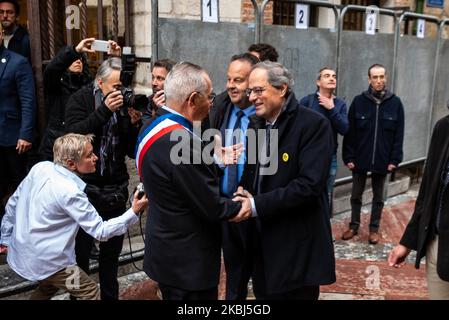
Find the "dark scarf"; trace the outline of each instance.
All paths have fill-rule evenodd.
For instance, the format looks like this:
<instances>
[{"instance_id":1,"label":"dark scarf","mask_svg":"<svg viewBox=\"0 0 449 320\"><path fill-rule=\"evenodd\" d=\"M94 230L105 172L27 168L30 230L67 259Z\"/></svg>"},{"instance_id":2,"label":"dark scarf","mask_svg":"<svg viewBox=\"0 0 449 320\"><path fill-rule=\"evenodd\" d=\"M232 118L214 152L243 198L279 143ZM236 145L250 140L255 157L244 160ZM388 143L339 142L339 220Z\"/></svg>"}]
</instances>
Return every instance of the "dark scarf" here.
<instances>
[{"instance_id":1,"label":"dark scarf","mask_svg":"<svg viewBox=\"0 0 449 320\"><path fill-rule=\"evenodd\" d=\"M99 155L100 161L100 175L103 176L106 165L108 163L110 173L112 162L116 162L116 148L119 143L118 120L116 112L114 112L107 124L103 126ZM103 104L104 98L101 90L97 88L98 89L94 89L95 105L95 109L99 108Z\"/></svg>"},{"instance_id":2,"label":"dark scarf","mask_svg":"<svg viewBox=\"0 0 449 320\"><path fill-rule=\"evenodd\" d=\"M85 85L91 82L92 79L83 73L75 73L67 71L63 74L62 79L62 84L67 87L67 88L70 92L74 92L78 90Z\"/></svg>"},{"instance_id":3,"label":"dark scarf","mask_svg":"<svg viewBox=\"0 0 449 320\"><path fill-rule=\"evenodd\" d=\"M367 91L368 95L377 103L379 104L383 102L385 99L385 98L389 96L388 91L388 89L384 88L383 90L379 91L374 90L374 88L370 85Z\"/></svg>"}]
</instances>

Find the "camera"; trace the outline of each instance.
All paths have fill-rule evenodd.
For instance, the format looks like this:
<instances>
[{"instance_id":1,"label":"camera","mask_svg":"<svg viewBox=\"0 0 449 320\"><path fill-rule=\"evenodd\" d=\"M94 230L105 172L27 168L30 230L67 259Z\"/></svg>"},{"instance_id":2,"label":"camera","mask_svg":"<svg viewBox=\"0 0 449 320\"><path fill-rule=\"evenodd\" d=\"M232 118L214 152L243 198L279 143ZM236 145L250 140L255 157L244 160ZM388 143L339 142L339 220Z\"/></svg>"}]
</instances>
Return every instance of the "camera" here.
<instances>
[{"instance_id":1,"label":"camera","mask_svg":"<svg viewBox=\"0 0 449 320\"><path fill-rule=\"evenodd\" d=\"M136 190L138 193L137 197L139 200L144 196L145 192L144 186L142 182L141 182L137 185Z\"/></svg>"},{"instance_id":2,"label":"camera","mask_svg":"<svg viewBox=\"0 0 449 320\"><path fill-rule=\"evenodd\" d=\"M130 195L128 201L129 201L129 205L132 206L134 200L134 196L136 193L137 191L137 198L140 200L145 194L144 186L142 182L140 182L136 187L132 193Z\"/></svg>"},{"instance_id":3,"label":"camera","mask_svg":"<svg viewBox=\"0 0 449 320\"><path fill-rule=\"evenodd\" d=\"M144 95L135 95L133 89L131 88L134 75L136 67L136 56L133 54L122 54L122 69L120 75L120 80L122 85L120 90L123 96L123 104L124 108L133 108L139 111L143 112L149 103L148 98Z\"/></svg>"}]
</instances>

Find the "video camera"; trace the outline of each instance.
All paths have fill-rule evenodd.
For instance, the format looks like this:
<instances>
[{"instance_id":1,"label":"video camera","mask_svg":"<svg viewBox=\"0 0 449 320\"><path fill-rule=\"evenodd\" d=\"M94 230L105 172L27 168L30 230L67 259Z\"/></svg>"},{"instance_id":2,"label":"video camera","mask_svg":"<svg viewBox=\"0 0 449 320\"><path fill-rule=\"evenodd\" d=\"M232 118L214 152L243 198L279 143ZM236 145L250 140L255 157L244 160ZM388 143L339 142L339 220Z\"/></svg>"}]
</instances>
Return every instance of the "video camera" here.
<instances>
[{"instance_id":1,"label":"video camera","mask_svg":"<svg viewBox=\"0 0 449 320\"><path fill-rule=\"evenodd\" d=\"M144 95L141 94L135 95L132 88L131 88L136 67L136 58L135 54L122 54L122 69L120 75L120 80L122 84L121 91L123 98L123 105L126 109L131 107L139 111L144 111L149 103L148 98Z\"/></svg>"}]
</instances>

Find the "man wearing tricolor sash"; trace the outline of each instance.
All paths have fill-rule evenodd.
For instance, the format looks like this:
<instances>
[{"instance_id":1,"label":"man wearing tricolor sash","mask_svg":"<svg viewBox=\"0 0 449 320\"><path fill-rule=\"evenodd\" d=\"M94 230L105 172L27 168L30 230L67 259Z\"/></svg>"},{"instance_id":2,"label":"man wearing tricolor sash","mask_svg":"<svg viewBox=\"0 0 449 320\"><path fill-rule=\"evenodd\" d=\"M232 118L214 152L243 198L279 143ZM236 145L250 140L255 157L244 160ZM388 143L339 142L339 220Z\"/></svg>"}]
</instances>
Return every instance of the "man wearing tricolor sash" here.
<instances>
[{"instance_id":1,"label":"man wearing tricolor sash","mask_svg":"<svg viewBox=\"0 0 449 320\"><path fill-rule=\"evenodd\" d=\"M149 213L146 229L144 268L149 277L158 282L164 300L178 300L217 299L217 288L219 280L221 255L221 234L220 221L226 220L238 222L251 217L251 204L249 198L237 197L232 200L221 197L219 189L219 167L202 156L208 154L204 149L204 144L194 129L194 123L201 122L208 114L214 97L211 80L205 71L200 67L190 63L183 62L176 65L168 75L165 84L166 105L159 109L156 117L142 129L138 141L136 159L138 171L150 201Z\"/></svg>"}]
</instances>

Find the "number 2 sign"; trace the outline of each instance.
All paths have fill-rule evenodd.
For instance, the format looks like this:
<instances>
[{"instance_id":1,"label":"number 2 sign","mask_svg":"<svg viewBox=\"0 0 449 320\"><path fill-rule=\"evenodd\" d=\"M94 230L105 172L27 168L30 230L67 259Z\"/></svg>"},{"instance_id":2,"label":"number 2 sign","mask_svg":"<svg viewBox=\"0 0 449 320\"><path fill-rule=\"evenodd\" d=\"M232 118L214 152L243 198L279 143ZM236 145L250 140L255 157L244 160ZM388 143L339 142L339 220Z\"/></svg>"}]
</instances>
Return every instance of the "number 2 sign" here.
<instances>
[{"instance_id":1,"label":"number 2 sign","mask_svg":"<svg viewBox=\"0 0 449 320\"><path fill-rule=\"evenodd\" d=\"M296 4L295 17L295 25L297 29L308 29L309 25L309 5L300 4Z\"/></svg>"},{"instance_id":2,"label":"number 2 sign","mask_svg":"<svg viewBox=\"0 0 449 320\"><path fill-rule=\"evenodd\" d=\"M218 10L219 6L218 4L218 0L202 0L202 20L203 22L207 22L218 23Z\"/></svg>"}]
</instances>

